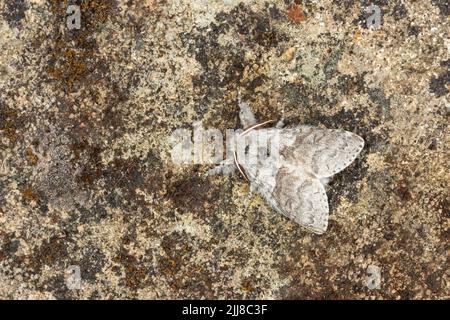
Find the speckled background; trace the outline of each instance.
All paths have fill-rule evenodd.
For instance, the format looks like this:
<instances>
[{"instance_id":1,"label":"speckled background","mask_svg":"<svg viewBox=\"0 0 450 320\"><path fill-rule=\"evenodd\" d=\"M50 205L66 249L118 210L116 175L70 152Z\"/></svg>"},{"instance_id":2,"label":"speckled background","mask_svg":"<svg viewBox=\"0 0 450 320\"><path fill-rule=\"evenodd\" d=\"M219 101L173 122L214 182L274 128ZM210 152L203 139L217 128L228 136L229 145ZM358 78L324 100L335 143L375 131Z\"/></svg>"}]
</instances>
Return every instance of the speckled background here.
<instances>
[{"instance_id":1,"label":"speckled background","mask_svg":"<svg viewBox=\"0 0 450 320\"><path fill-rule=\"evenodd\" d=\"M0 1L0 297L6 299L234 298L307 299L449 299L449 106L450 72L449 5L447 0L373 0L382 10L382 26L377 30L367 30L365 8L370 1L301 1L167 0L123 1L90 0L68 1L19 0ZM258 195L249 196L249 186L240 175L203 177L211 165L173 165L170 156L169 136L176 128L192 128L193 122L201 120L206 128L230 129L240 127L236 100L238 89L261 120L284 117L289 125L306 124L350 130L362 136L367 144L358 160L332 180L327 189L331 209L329 230L322 236L312 235L274 211ZM69 2L81 5L81 30L68 30L65 11ZM80 266L82 281L80 290L67 288L65 270L72 265ZM370 290L366 284L370 265L381 267L381 288Z\"/></svg>"}]
</instances>

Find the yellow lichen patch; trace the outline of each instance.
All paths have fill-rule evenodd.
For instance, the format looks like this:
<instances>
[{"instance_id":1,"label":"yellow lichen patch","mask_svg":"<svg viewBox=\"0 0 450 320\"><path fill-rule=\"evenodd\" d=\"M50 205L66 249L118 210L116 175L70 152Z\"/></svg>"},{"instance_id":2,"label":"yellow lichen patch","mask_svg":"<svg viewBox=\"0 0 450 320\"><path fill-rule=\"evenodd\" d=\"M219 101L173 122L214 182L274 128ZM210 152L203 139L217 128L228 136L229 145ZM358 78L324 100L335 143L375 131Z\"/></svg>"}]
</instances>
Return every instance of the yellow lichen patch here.
<instances>
[{"instance_id":1,"label":"yellow lichen patch","mask_svg":"<svg viewBox=\"0 0 450 320\"><path fill-rule=\"evenodd\" d=\"M281 59L287 62L292 60L294 56L295 52L295 47L290 47L282 54Z\"/></svg>"},{"instance_id":2,"label":"yellow lichen patch","mask_svg":"<svg viewBox=\"0 0 450 320\"><path fill-rule=\"evenodd\" d=\"M353 40L355 43L359 43L361 40L361 36L362 36L360 31L361 30L357 29L354 34L353 36Z\"/></svg>"},{"instance_id":3,"label":"yellow lichen patch","mask_svg":"<svg viewBox=\"0 0 450 320\"><path fill-rule=\"evenodd\" d=\"M70 31L64 30L54 43L52 47L51 59L52 63L47 67L47 71L51 79L57 80L61 83L65 90L71 91L79 85L88 86L87 82L88 78L98 66L98 55L93 37L98 30L106 21L110 15L112 4L110 1L98 0L85 0L81 2L81 29ZM64 1L58 1L54 0L51 2L52 8L57 20L64 19L66 15L65 11L68 4Z\"/></svg>"},{"instance_id":4,"label":"yellow lichen patch","mask_svg":"<svg viewBox=\"0 0 450 320\"><path fill-rule=\"evenodd\" d=\"M367 158L367 162L371 171L384 170L386 167L384 156L379 153L371 153L373 154L369 154Z\"/></svg>"},{"instance_id":5,"label":"yellow lichen patch","mask_svg":"<svg viewBox=\"0 0 450 320\"><path fill-rule=\"evenodd\" d=\"M16 131L15 124L17 120L17 112L8 108L4 109L6 110L0 110L0 129L3 134L14 144L18 139L18 135Z\"/></svg>"},{"instance_id":6,"label":"yellow lichen patch","mask_svg":"<svg viewBox=\"0 0 450 320\"><path fill-rule=\"evenodd\" d=\"M38 199L38 197L31 187L28 187L23 190L22 191L22 196L27 200L31 202L31 201L35 201L35 203Z\"/></svg>"},{"instance_id":7,"label":"yellow lichen patch","mask_svg":"<svg viewBox=\"0 0 450 320\"><path fill-rule=\"evenodd\" d=\"M251 280L249 279L245 280L244 280L242 284L242 288L241 286L242 291L246 292L250 292L254 290L254 288Z\"/></svg>"},{"instance_id":8,"label":"yellow lichen patch","mask_svg":"<svg viewBox=\"0 0 450 320\"><path fill-rule=\"evenodd\" d=\"M32 149L33 148L28 147L26 150L26 158L30 165L36 165L39 159L36 154L35 155Z\"/></svg>"},{"instance_id":9,"label":"yellow lichen patch","mask_svg":"<svg viewBox=\"0 0 450 320\"><path fill-rule=\"evenodd\" d=\"M86 54L81 51L76 51L72 49L68 49L63 52L60 66L53 67L48 69L49 74L52 78L62 80L65 85L69 88L72 88L75 83L82 79L86 72L87 68L85 60Z\"/></svg>"},{"instance_id":10,"label":"yellow lichen patch","mask_svg":"<svg viewBox=\"0 0 450 320\"><path fill-rule=\"evenodd\" d=\"M89 20L91 26L98 26L106 21L109 16L110 8L111 10L112 5L111 1L107 0L83 0L81 4L81 8L82 12L85 11L89 11L89 13L93 15L93 19Z\"/></svg>"},{"instance_id":11,"label":"yellow lichen patch","mask_svg":"<svg viewBox=\"0 0 450 320\"><path fill-rule=\"evenodd\" d=\"M293 22L296 23L300 23L306 20L306 16L302 10L299 4L291 4L288 9L287 14L288 18Z\"/></svg>"},{"instance_id":12,"label":"yellow lichen patch","mask_svg":"<svg viewBox=\"0 0 450 320\"><path fill-rule=\"evenodd\" d=\"M68 0L49 0L50 6L51 11L54 13L61 11L66 8L68 4Z\"/></svg>"}]
</instances>

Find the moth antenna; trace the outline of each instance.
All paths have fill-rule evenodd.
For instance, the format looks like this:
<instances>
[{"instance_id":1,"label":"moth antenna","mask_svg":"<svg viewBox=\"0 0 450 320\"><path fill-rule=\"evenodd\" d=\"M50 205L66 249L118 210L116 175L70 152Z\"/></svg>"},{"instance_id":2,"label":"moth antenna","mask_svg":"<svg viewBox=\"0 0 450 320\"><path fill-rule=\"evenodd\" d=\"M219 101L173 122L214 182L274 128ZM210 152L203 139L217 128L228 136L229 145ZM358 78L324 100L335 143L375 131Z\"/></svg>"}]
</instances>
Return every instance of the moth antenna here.
<instances>
[{"instance_id":1,"label":"moth antenna","mask_svg":"<svg viewBox=\"0 0 450 320\"><path fill-rule=\"evenodd\" d=\"M257 128L265 125L269 123L275 122L275 120L270 120L257 124L253 125L244 130L240 135L241 136ZM239 163L237 158L237 154L235 150L233 154L234 158L234 161L236 166L244 178L249 182L249 180L243 169Z\"/></svg>"},{"instance_id":2,"label":"moth antenna","mask_svg":"<svg viewBox=\"0 0 450 320\"><path fill-rule=\"evenodd\" d=\"M250 132L250 131L262 126L266 125L266 124L275 122L275 120L270 120L257 124L253 125L245 129L240 135L242 136L247 133Z\"/></svg>"},{"instance_id":3,"label":"moth antenna","mask_svg":"<svg viewBox=\"0 0 450 320\"><path fill-rule=\"evenodd\" d=\"M239 171L246 180L248 183L249 181L249 180L243 169L240 164L239 165L237 158L237 154L235 150L233 154L234 158L234 161Z\"/></svg>"}]
</instances>

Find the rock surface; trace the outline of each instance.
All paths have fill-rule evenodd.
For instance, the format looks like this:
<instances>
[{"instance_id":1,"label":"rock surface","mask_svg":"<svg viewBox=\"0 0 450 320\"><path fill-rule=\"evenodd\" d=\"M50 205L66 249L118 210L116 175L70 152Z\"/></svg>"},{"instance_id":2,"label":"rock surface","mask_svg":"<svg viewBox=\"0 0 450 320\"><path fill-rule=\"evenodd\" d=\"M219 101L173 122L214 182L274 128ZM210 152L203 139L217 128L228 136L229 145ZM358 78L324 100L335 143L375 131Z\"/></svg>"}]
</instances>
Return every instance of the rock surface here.
<instances>
[{"instance_id":1,"label":"rock surface","mask_svg":"<svg viewBox=\"0 0 450 320\"><path fill-rule=\"evenodd\" d=\"M162 0L128 1L90 0L68 1L21 0L0 2L0 298L9 299L229 298L320 299L449 299L449 107L450 73L448 1L338 1ZM209 165L177 165L171 162L169 136L178 128L190 129L195 121L202 121L204 128L232 129L239 127L237 98L238 90L261 120L285 118L288 125L305 124L349 130L363 136L367 144L358 160L332 180L327 189L331 212L329 230L322 236L312 235L271 209L258 195L248 196L248 184L239 175L204 177ZM68 30L65 12L69 3L81 6L81 29ZM366 8L372 2L382 10L381 26L377 30L368 29ZM69 266L79 266L82 282L77 290L66 284ZM380 270L379 286L370 286L377 274L372 270Z\"/></svg>"}]
</instances>

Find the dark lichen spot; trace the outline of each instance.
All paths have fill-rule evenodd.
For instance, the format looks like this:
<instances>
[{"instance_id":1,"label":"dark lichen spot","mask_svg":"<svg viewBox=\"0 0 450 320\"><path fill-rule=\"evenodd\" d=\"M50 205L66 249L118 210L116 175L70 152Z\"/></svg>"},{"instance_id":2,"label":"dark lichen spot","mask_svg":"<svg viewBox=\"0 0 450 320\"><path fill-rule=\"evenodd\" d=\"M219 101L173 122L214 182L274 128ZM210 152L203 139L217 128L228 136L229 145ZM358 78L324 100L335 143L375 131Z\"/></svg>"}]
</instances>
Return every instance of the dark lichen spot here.
<instances>
[{"instance_id":1,"label":"dark lichen spot","mask_svg":"<svg viewBox=\"0 0 450 320\"><path fill-rule=\"evenodd\" d=\"M5 10L2 15L8 23L11 28L18 27L22 26L22 21L25 17L25 12L27 9L27 4L25 0L17 0L13 1L5 1Z\"/></svg>"},{"instance_id":2,"label":"dark lichen spot","mask_svg":"<svg viewBox=\"0 0 450 320\"><path fill-rule=\"evenodd\" d=\"M387 0L356 0L354 1L359 2L362 7L364 7L364 8L373 4L374 5L376 5L380 7L386 6L390 4L395 1Z\"/></svg>"},{"instance_id":3,"label":"dark lichen spot","mask_svg":"<svg viewBox=\"0 0 450 320\"><path fill-rule=\"evenodd\" d=\"M407 32L408 36L413 36L417 37L420 33L421 31L421 27L414 25L409 25L407 29Z\"/></svg>"},{"instance_id":4,"label":"dark lichen spot","mask_svg":"<svg viewBox=\"0 0 450 320\"><path fill-rule=\"evenodd\" d=\"M149 155L146 159L132 158L125 160L120 158L116 158L111 165L103 168L101 179L106 182L106 188L107 194L105 200L114 207L120 207L134 210L138 207L144 208L147 204L143 196L137 193L137 189L143 189L157 197L162 193L163 187L163 174L160 169L161 165L160 160Z\"/></svg>"},{"instance_id":5,"label":"dark lichen spot","mask_svg":"<svg viewBox=\"0 0 450 320\"><path fill-rule=\"evenodd\" d=\"M81 187L88 189L101 177L103 168L102 165L101 156L102 148L96 145L91 145L85 140L74 140L69 146L70 150L74 153L73 161L78 167L82 168L80 173L77 177L77 181Z\"/></svg>"},{"instance_id":6,"label":"dark lichen spot","mask_svg":"<svg viewBox=\"0 0 450 320\"><path fill-rule=\"evenodd\" d=\"M161 246L166 254L169 261L170 268L168 269L172 271L179 270L182 265L189 260L193 252L191 247L189 243L190 241L189 237L184 233L175 232L166 236L162 239Z\"/></svg>"},{"instance_id":7,"label":"dark lichen spot","mask_svg":"<svg viewBox=\"0 0 450 320\"><path fill-rule=\"evenodd\" d=\"M17 111L13 109L8 107L0 101L0 129L3 133L8 139L12 145L15 145L21 136L20 132L20 128L24 127L23 119L18 115Z\"/></svg>"},{"instance_id":8,"label":"dark lichen spot","mask_svg":"<svg viewBox=\"0 0 450 320\"><path fill-rule=\"evenodd\" d=\"M450 13L450 2L447 0L432 0L432 3L439 8L440 13L443 15L448 16Z\"/></svg>"},{"instance_id":9,"label":"dark lichen spot","mask_svg":"<svg viewBox=\"0 0 450 320\"><path fill-rule=\"evenodd\" d=\"M29 260L29 264L28 265L31 270L35 272L39 272L44 266L55 267L60 266L63 264L68 253L67 242L65 239L54 236L45 242L33 252Z\"/></svg>"},{"instance_id":10,"label":"dark lichen spot","mask_svg":"<svg viewBox=\"0 0 450 320\"><path fill-rule=\"evenodd\" d=\"M427 148L432 151L433 151L437 149L437 143L436 139L432 139L432 140L428 146Z\"/></svg>"},{"instance_id":11,"label":"dark lichen spot","mask_svg":"<svg viewBox=\"0 0 450 320\"><path fill-rule=\"evenodd\" d=\"M164 255L158 257L158 271L166 277L168 283L174 291L181 292L181 296L198 297L206 297L210 298L214 296L212 285L214 283L213 274L206 264L197 265L193 259L196 256L197 250L211 250L210 246L204 247L194 241L195 240L184 232L173 232L163 237L161 245L164 251Z\"/></svg>"},{"instance_id":12,"label":"dark lichen spot","mask_svg":"<svg viewBox=\"0 0 450 320\"><path fill-rule=\"evenodd\" d=\"M353 94L360 94L365 92L365 87L364 74L359 74L355 76L345 75L340 75L338 78L338 82L337 87L343 94L347 96Z\"/></svg>"},{"instance_id":13,"label":"dark lichen spot","mask_svg":"<svg viewBox=\"0 0 450 320\"><path fill-rule=\"evenodd\" d=\"M448 70L436 76L433 76L430 81L429 87L429 91L439 97L443 96L449 93L450 79L450 70Z\"/></svg>"},{"instance_id":14,"label":"dark lichen spot","mask_svg":"<svg viewBox=\"0 0 450 320\"><path fill-rule=\"evenodd\" d=\"M108 195L106 198L107 203L113 208L119 208L120 206L123 201L121 198L121 196L114 190L112 190Z\"/></svg>"},{"instance_id":15,"label":"dark lichen spot","mask_svg":"<svg viewBox=\"0 0 450 320\"><path fill-rule=\"evenodd\" d=\"M17 251L19 247L20 241L16 239L14 239L10 241L5 248L9 253L13 254Z\"/></svg>"},{"instance_id":16,"label":"dark lichen spot","mask_svg":"<svg viewBox=\"0 0 450 320\"><path fill-rule=\"evenodd\" d=\"M3 205L4 205L6 200L5 201L5 196L7 192L6 191L5 182L1 180L0 181L0 210ZM0 213L2 213L1 210Z\"/></svg>"},{"instance_id":17,"label":"dark lichen spot","mask_svg":"<svg viewBox=\"0 0 450 320\"><path fill-rule=\"evenodd\" d=\"M0 241L0 261L4 260L11 257L15 254L19 247L20 243L20 241L15 238L14 233L10 233L8 234L4 234Z\"/></svg>"},{"instance_id":18,"label":"dark lichen spot","mask_svg":"<svg viewBox=\"0 0 450 320\"><path fill-rule=\"evenodd\" d=\"M209 180L202 178L199 175L195 174L187 177L182 177L181 179L171 182L167 190L167 195L172 201L175 207L182 212L203 210L205 204L209 203L212 204L216 201L219 195L219 190L210 183Z\"/></svg>"},{"instance_id":19,"label":"dark lichen spot","mask_svg":"<svg viewBox=\"0 0 450 320\"><path fill-rule=\"evenodd\" d=\"M441 61L440 65L445 68L446 68L450 69L450 59L446 59L448 60Z\"/></svg>"},{"instance_id":20,"label":"dark lichen spot","mask_svg":"<svg viewBox=\"0 0 450 320\"><path fill-rule=\"evenodd\" d=\"M54 297L59 300L66 300L75 299L76 297L77 290L70 290L66 283L66 276L64 272L60 272L59 274L45 281L44 282L40 288L43 291L51 292Z\"/></svg>"},{"instance_id":21,"label":"dark lichen spot","mask_svg":"<svg viewBox=\"0 0 450 320\"><path fill-rule=\"evenodd\" d=\"M412 199L412 197L411 193L409 189L408 182L405 180L403 180L398 182L396 188L395 187L395 192L402 201L408 201Z\"/></svg>"},{"instance_id":22,"label":"dark lichen spot","mask_svg":"<svg viewBox=\"0 0 450 320\"><path fill-rule=\"evenodd\" d=\"M277 20L282 18L282 16L279 9L278 8L275 4L270 4L266 3L266 7L268 8L271 19Z\"/></svg>"},{"instance_id":23,"label":"dark lichen spot","mask_svg":"<svg viewBox=\"0 0 450 320\"><path fill-rule=\"evenodd\" d=\"M89 209L82 207L79 208L80 220L81 223L88 223L99 222L104 219L108 218L108 214L104 207L103 208L101 205L97 205Z\"/></svg>"},{"instance_id":24,"label":"dark lichen spot","mask_svg":"<svg viewBox=\"0 0 450 320\"><path fill-rule=\"evenodd\" d=\"M207 28L198 28L189 33L181 34L181 39L188 48L189 52L201 65L203 72L192 80L197 97L202 97L196 99L196 111L200 114L204 114L208 106L218 104L225 100L231 92L236 92L240 88L252 91L262 84L264 77L257 73L252 71L245 78L244 71L247 67L254 66L258 59L246 59L246 53L254 52L256 57L261 56L262 52L278 47L285 37L272 25L270 14L265 10L261 12L256 12L241 2L229 12L218 13L214 22ZM219 41L221 34L240 38L239 43L230 43L224 44Z\"/></svg>"},{"instance_id":25,"label":"dark lichen spot","mask_svg":"<svg viewBox=\"0 0 450 320\"><path fill-rule=\"evenodd\" d=\"M378 107L380 108L380 113L386 116L389 116L390 108L390 99L386 97L384 93L381 89L375 88L369 90L369 97L372 102Z\"/></svg>"},{"instance_id":26,"label":"dark lichen spot","mask_svg":"<svg viewBox=\"0 0 450 320\"><path fill-rule=\"evenodd\" d=\"M125 272L125 276L123 280L124 285L134 290L144 287L149 284L148 273L148 268L140 261L133 255L129 253L126 249L122 247L118 256L113 260L123 266Z\"/></svg>"},{"instance_id":27,"label":"dark lichen spot","mask_svg":"<svg viewBox=\"0 0 450 320\"><path fill-rule=\"evenodd\" d=\"M397 21L405 18L408 16L408 12L404 4L400 2L397 2L394 6L390 13L394 18Z\"/></svg>"},{"instance_id":28,"label":"dark lichen spot","mask_svg":"<svg viewBox=\"0 0 450 320\"><path fill-rule=\"evenodd\" d=\"M281 90L282 97L286 112L293 110L298 114L311 115L314 111L317 106L331 106L333 102L325 96L320 88L316 88L308 86L304 84L288 83Z\"/></svg>"},{"instance_id":29,"label":"dark lichen spot","mask_svg":"<svg viewBox=\"0 0 450 320\"><path fill-rule=\"evenodd\" d=\"M96 280L96 275L101 272L106 263L106 256L99 248L91 246L83 248L83 253L80 262L80 271L82 279L87 281L92 282Z\"/></svg>"},{"instance_id":30,"label":"dark lichen spot","mask_svg":"<svg viewBox=\"0 0 450 320\"><path fill-rule=\"evenodd\" d=\"M263 84L265 80L265 77L263 76L258 76L249 83L248 88L250 90L255 90L255 89Z\"/></svg>"},{"instance_id":31,"label":"dark lichen spot","mask_svg":"<svg viewBox=\"0 0 450 320\"><path fill-rule=\"evenodd\" d=\"M445 198L442 202L441 204L441 208L443 217L448 218L446 219L450 218L450 200L449 198Z\"/></svg>"},{"instance_id":32,"label":"dark lichen spot","mask_svg":"<svg viewBox=\"0 0 450 320\"><path fill-rule=\"evenodd\" d=\"M440 275L436 273L432 273L428 275L426 279L426 283L429 289L435 293L440 291L441 285Z\"/></svg>"},{"instance_id":33,"label":"dark lichen spot","mask_svg":"<svg viewBox=\"0 0 450 320\"><path fill-rule=\"evenodd\" d=\"M342 43L340 43L337 50L332 51L331 55L327 62L325 63L324 68L324 73L327 79L331 79L337 72L337 66L342 56Z\"/></svg>"}]
</instances>

